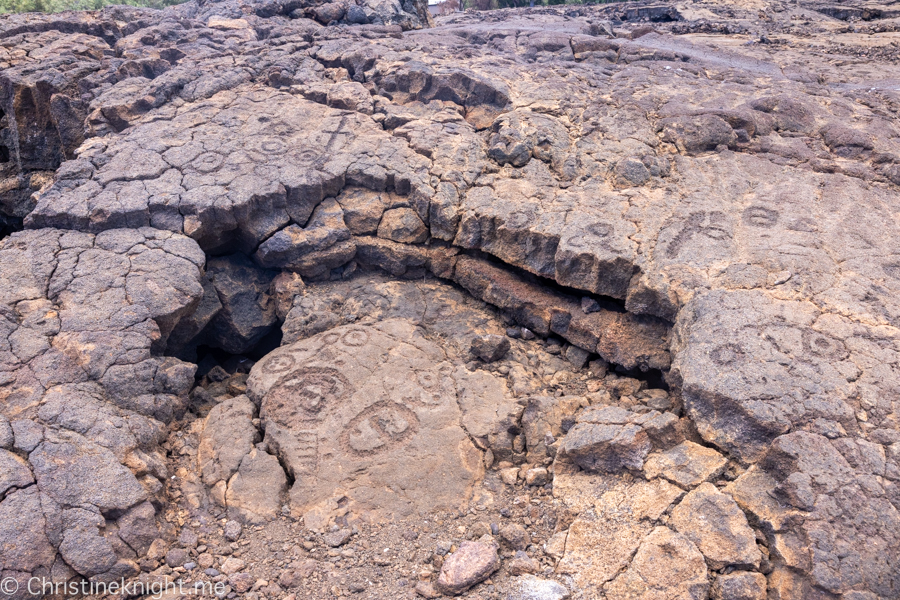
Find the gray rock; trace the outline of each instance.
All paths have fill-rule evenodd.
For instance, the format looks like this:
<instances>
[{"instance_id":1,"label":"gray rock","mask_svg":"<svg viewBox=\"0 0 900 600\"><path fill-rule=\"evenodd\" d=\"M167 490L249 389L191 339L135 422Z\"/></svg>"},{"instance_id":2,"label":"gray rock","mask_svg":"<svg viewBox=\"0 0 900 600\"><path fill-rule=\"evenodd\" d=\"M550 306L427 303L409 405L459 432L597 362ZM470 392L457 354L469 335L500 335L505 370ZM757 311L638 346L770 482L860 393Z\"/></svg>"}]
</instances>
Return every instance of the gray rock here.
<instances>
[{"instance_id":1,"label":"gray rock","mask_svg":"<svg viewBox=\"0 0 900 600\"><path fill-rule=\"evenodd\" d=\"M275 274L269 271L261 270L242 254L235 254L211 259L207 262L207 272L222 305L221 309L211 321L204 332L204 338L208 344L234 354L240 354L252 348L269 332L276 321L274 304L269 294L269 287Z\"/></svg>"},{"instance_id":2,"label":"gray rock","mask_svg":"<svg viewBox=\"0 0 900 600\"><path fill-rule=\"evenodd\" d=\"M256 260L265 268L278 268L295 270L305 277L316 278L352 259L355 254L355 245L350 240L350 231L344 223L344 215L340 205L333 199L327 199L317 206L305 227L291 225L277 232L260 245L255 255Z\"/></svg>"},{"instance_id":3,"label":"gray rock","mask_svg":"<svg viewBox=\"0 0 900 600\"><path fill-rule=\"evenodd\" d=\"M189 557L189 554L187 550L180 548L173 548L167 553L165 559L166 564L170 567L182 567Z\"/></svg>"},{"instance_id":4,"label":"gray rock","mask_svg":"<svg viewBox=\"0 0 900 600\"><path fill-rule=\"evenodd\" d=\"M39 488L56 502L63 506L83 505L88 504L105 511L124 510L143 502L147 497L147 492L131 471L121 464L110 450L96 444L73 432L61 433L52 436L38 447L29 457Z\"/></svg>"},{"instance_id":5,"label":"gray rock","mask_svg":"<svg viewBox=\"0 0 900 600\"><path fill-rule=\"evenodd\" d=\"M224 536L229 541L234 542L240 539L243 529L243 527L240 522L234 520L230 520L226 522L224 529Z\"/></svg>"},{"instance_id":6,"label":"gray rock","mask_svg":"<svg viewBox=\"0 0 900 600\"><path fill-rule=\"evenodd\" d=\"M149 550L153 542L160 534L156 521L156 510L150 502L144 502L132 508L117 520L118 534L121 539L140 556L145 555Z\"/></svg>"},{"instance_id":7,"label":"gray rock","mask_svg":"<svg viewBox=\"0 0 900 600\"><path fill-rule=\"evenodd\" d=\"M538 578L531 575L524 575L513 580L510 586L511 588L506 597L507 600L562 600L570 596L569 591L562 585L556 581Z\"/></svg>"},{"instance_id":8,"label":"gray rock","mask_svg":"<svg viewBox=\"0 0 900 600\"><path fill-rule=\"evenodd\" d=\"M616 472L622 469L640 470L651 447L647 434L640 426L633 424L606 424L578 423L567 434L561 447L562 451L581 467L591 471Z\"/></svg>"},{"instance_id":9,"label":"gray rock","mask_svg":"<svg viewBox=\"0 0 900 600\"><path fill-rule=\"evenodd\" d=\"M767 588L766 577L760 573L736 571L728 574L719 575L713 583L711 597L715 600L765 600Z\"/></svg>"},{"instance_id":10,"label":"gray rock","mask_svg":"<svg viewBox=\"0 0 900 600\"><path fill-rule=\"evenodd\" d=\"M34 482L34 478L28 466L27 461L12 453L5 450L0 450L0 498L4 497L10 488L22 488L27 486Z\"/></svg>"},{"instance_id":11,"label":"gray rock","mask_svg":"<svg viewBox=\"0 0 900 600\"><path fill-rule=\"evenodd\" d=\"M252 421L256 413L256 406L245 396L238 396L215 405L206 418L200 437L197 456L197 461L202 480L209 487L220 481L228 481L239 468L244 457L249 454L254 444L260 440L260 435L257 429L253 426Z\"/></svg>"},{"instance_id":12,"label":"gray rock","mask_svg":"<svg viewBox=\"0 0 900 600\"><path fill-rule=\"evenodd\" d=\"M584 349L571 345L565 349L565 357L575 368L580 369L584 367L587 364L590 353Z\"/></svg>"},{"instance_id":13,"label":"gray rock","mask_svg":"<svg viewBox=\"0 0 900 600\"><path fill-rule=\"evenodd\" d=\"M327 533L324 537L325 545L335 548L343 545L349 541L352 535L351 529L341 529L340 530Z\"/></svg>"},{"instance_id":14,"label":"gray rock","mask_svg":"<svg viewBox=\"0 0 900 600\"><path fill-rule=\"evenodd\" d=\"M17 420L10 423L14 437L14 448L25 453L29 453L35 449L43 439L44 433L43 428L41 425L30 420Z\"/></svg>"},{"instance_id":15,"label":"gray rock","mask_svg":"<svg viewBox=\"0 0 900 600\"><path fill-rule=\"evenodd\" d=\"M56 551L46 533L47 524L41 506L41 500L35 485L24 489L9 493L0 503L0 563L7 569L24 572L32 572L41 567L49 569L52 565L56 556Z\"/></svg>"},{"instance_id":16,"label":"gray rock","mask_svg":"<svg viewBox=\"0 0 900 600\"><path fill-rule=\"evenodd\" d=\"M0 415L0 448L9 449L13 447L14 441L14 436L12 428L8 420L5 416Z\"/></svg>"}]
</instances>

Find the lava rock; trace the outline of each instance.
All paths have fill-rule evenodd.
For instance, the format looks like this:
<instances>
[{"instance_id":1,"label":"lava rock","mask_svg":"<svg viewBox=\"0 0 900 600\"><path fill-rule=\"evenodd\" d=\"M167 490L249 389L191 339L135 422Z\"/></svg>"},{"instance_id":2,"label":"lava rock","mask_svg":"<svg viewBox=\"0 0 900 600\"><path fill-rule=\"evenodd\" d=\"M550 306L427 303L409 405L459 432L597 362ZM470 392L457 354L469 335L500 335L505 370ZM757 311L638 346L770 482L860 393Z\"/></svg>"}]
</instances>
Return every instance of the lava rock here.
<instances>
[{"instance_id":1,"label":"lava rock","mask_svg":"<svg viewBox=\"0 0 900 600\"><path fill-rule=\"evenodd\" d=\"M471 347L471 352L485 362L489 363L499 361L509 352L511 345L509 341L506 337L498 335L485 335L476 337L472 340Z\"/></svg>"},{"instance_id":2,"label":"lava rock","mask_svg":"<svg viewBox=\"0 0 900 600\"><path fill-rule=\"evenodd\" d=\"M717 570L729 566L758 568L761 558L761 554L757 547L754 534L747 521L746 517L732 498L709 483L703 483L687 495L681 503L673 510L670 522L674 528L693 542L701 551L712 568Z\"/></svg>"}]
</instances>

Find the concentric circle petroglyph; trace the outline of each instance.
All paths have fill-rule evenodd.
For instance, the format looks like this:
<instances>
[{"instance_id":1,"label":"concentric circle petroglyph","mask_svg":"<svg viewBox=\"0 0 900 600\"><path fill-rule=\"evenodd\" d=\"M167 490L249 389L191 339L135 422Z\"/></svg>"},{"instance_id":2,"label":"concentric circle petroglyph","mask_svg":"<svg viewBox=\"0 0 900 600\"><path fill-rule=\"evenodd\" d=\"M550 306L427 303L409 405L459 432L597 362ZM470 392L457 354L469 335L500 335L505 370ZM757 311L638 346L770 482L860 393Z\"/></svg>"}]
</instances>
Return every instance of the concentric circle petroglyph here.
<instances>
[{"instance_id":1,"label":"concentric circle petroglyph","mask_svg":"<svg viewBox=\"0 0 900 600\"><path fill-rule=\"evenodd\" d=\"M335 369L327 367L302 367L279 380L266 395L263 401L263 410L265 417L289 428L308 427L309 422L321 420L327 410L335 407L352 394L353 389L347 378Z\"/></svg>"},{"instance_id":2,"label":"concentric circle petroglyph","mask_svg":"<svg viewBox=\"0 0 900 600\"><path fill-rule=\"evenodd\" d=\"M341 436L341 445L345 450L358 456L371 456L392 450L409 441L419 430L419 420L415 413L407 407L395 402L383 400L369 406L353 418L346 426Z\"/></svg>"},{"instance_id":3,"label":"concentric circle petroglyph","mask_svg":"<svg viewBox=\"0 0 900 600\"><path fill-rule=\"evenodd\" d=\"M296 363L296 360L293 355L284 353L272 356L264 360L260 367L264 372L275 374L285 373L294 367Z\"/></svg>"}]
</instances>

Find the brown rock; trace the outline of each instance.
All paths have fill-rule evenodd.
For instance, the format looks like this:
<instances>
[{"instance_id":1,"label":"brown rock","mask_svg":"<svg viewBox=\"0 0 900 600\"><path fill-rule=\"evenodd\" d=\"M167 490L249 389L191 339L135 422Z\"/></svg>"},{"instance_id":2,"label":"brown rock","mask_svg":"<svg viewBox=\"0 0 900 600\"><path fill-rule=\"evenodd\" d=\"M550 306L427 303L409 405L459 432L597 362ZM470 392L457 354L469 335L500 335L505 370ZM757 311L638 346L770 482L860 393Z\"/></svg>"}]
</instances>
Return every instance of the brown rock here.
<instances>
[{"instance_id":1,"label":"brown rock","mask_svg":"<svg viewBox=\"0 0 900 600\"><path fill-rule=\"evenodd\" d=\"M579 423L567 433L561 447L562 451L581 467L590 471L616 472L623 469L640 470L651 447L647 433L640 426L633 424L605 424Z\"/></svg>"},{"instance_id":2,"label":"brown rock","mask_svg":"<svg viewBox=\"0 0 900 600\"><path fill-rule=\"evenodd\" d=\"M488 363L495 362L502 359L510 350L510 342L505 336L495 335L484 335L473 338L470 350L476 356Z\"/></svg>"},{"instance_id":3,"label":"brown rock","mask_svg":"<svg viewBox=\"0 0 900 600\"><path fill-rule=\"evenodd\" d=\"M242 594L250 590L255 581L254 577L248 573L237 573L232 575L227 580L235 592Z\"/></svg>"},{"instance_id":4,"label":"brown rock","mask_svg":"<svg viewBox=\"0 0 900 600\"><path fill-rule=\"evenodd\" d=\"M437 583L437 589L446 594L457 595L486 579L500 567L500 561L495 546L478 542L462 541L456 552L445 558Z\"/></svg>"},{"instance_id":5,"label":"brown rock","mask_svg":"<svg viewBox=\"0 0 900 600\"><path fill-rule=\"evenodd\" d=\"M378 230L378 237L401 243L408 243L412 244L424 242L428 236L428 231L424 224L417 214L411 208L397 208L386 211L382 217Z\"/></svg>"},{"instance_id":6,"label":"brown rock","mask_svg":"<svg viewBox=\"0 0 900 600\"><path fill-rule=\"evenodd\" d=\"M499 529L499 535L504 545L514 550L524 550L531 542L530 537L524 528L517 523L505 523Z\"/></svg>"},{"instance_id":7,"label":"brown rock","mask_svg":"<svg viewBox=\"0 0 900 600\"><path fill-rule=\"evenodd\" d=\"M704 483L688 494L684 499L672 512L670 523L675 529L696 544L709 563L711 568L718 570L730 565L748 567L758 567L762 556L756 545L755 536L748 524L745 515L731 497L721 492L712 484Z\"/></svg>"},{"instance_id":8,"label":"brown rock","mask_svg":"<svg viewBox=\"0 0 900 600\"><path fill-rule=\"evenodd\" d=\"M646 600L661 598L673 600L695 600L706 598L709 590L709 584L707 580L707 568L702 556L694 544L684 536L674 532L665 527L657 527L643 540L628 569L605 588L607 597Z\"/></svg>"},{"instance_id":9,"label":"brown rock","mask_svg":"<svg viewBox=\"0 0 900 600\"><path fill-rule=\"evenodd\" d=\"M541 568L539 563L524 552L518 550L515 555L506 565L507 570L509 574L514 576L537 573Z\"/></svg>"},{"instance_id":10,"label":"brown rock","mask_svg":"<svg viewBox=\"0 0 900 600\"><path fill-rule=\"evenodd\" d=\"M737 571L727 574L719 575L713 584L711 598L715 600L765 600L767 596L767 584L765 576L760 573Z\"/></svg>"},{"instance_id":11,"label":"brown rock","mask_svg":"<svg viewBox=\"0 0 900 600\"><path fill-rule=\"evenodd\" d=\"M644 465L644 472L648 478L662 477L686 489L693 487L710 480L721 474L727 464L727 460L715 450L701 446L693 442L686 441L672 449L660 454L654 454L648 457Z\"/></svg>"},{"instance_id":12,"label":"brown rock","mask_svg":"<svg viewBox=\"0 0 900 600\"><path fill-rule=\"evenodd\" d=\"M234 557L228 557L222 564L218 570L226 575L231 575L242 571L246 565L245 561Z\"/></svg>"}]
</instances>

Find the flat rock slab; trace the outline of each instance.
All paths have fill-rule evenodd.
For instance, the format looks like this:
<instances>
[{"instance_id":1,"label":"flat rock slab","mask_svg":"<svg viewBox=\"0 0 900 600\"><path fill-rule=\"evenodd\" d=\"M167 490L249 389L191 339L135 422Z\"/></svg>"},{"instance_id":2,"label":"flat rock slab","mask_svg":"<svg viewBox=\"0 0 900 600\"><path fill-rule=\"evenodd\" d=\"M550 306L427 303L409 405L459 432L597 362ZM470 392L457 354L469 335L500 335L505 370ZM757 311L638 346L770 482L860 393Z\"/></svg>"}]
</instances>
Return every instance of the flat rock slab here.
<instances>
[{"instance_id":1,"label":"flat rock slab","mask_svg":"<svg viewBox=\"0 0 900 600\"><path fill-rule=\"evenodd\" d=\"M470 439L465 427L466 410L478 411L479 405L466 406L466 388L475 386L485 392L481 398L504 397L505 383L489 374L473 373L451 366L442 348L425 338L423 330L402 319L390 319L371 326L343 326L281 348L265 357L252 369L248 383L249 396L259 402L269 448L275 451L295 481L290 493L291 511L298 516L310 513L308 526L335 502L350 509L354 517L375 520L443 509L464 509L484 471L481 452Z\"/></svg>"}]
</instances>

